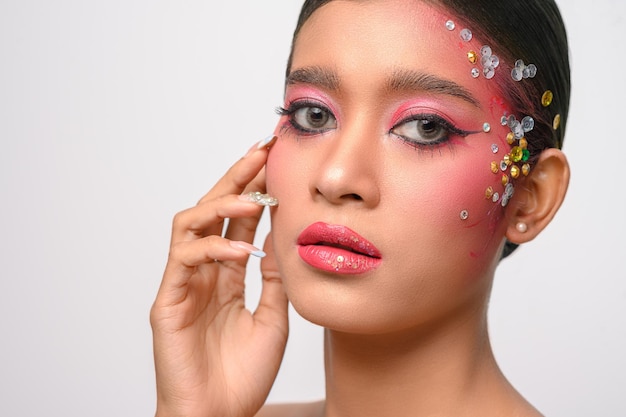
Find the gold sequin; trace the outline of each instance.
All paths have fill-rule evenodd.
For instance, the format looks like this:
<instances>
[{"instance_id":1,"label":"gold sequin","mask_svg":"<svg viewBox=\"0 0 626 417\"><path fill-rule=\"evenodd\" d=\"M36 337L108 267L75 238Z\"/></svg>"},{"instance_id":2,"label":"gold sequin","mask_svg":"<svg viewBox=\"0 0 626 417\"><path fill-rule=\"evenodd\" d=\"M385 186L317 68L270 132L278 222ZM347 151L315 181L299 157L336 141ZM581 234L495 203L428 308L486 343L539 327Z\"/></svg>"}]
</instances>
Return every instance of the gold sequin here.
<instances>
[{"instance_id":1,"label":"gold sequin","mask_svg":"<svg viewBox=\"0 0 626 417\"><path fill-rule=\"evenodd\" d=\"M489 200L491 200L494 194L494 190L490 185L486 190L485 194L485 198Z\"/></svg>"},{"instance_id":2,"label":"gold sequin","mask_svg":"<svg viewBox=\"0 0 626 417\"><path fill-rule=\"evenodd\" d=\"M517 179L518 178L520 174L520 171L519 167L515 166L512 166L510 171L511 173L511 177L515 179Z\"/></svg>"},{"instance_id":3,"label":"gold sequin","mask_svg":"<svg viewBox=\"0 0 626 417\"><path fill-rule=\"evenodd\" d=\"M523 149L527 149L528 142L526 138L521 138L519 142L519 146L523 151Z\"/></svg>"},{"instance_id":4,"label":"gold sequin","mask_svg":"<svg viewBox=\"0 0 626 417\"><path fill-rule=\"evenodd\" d=\"M505 174L505 175L502 176L502 185L505 186L509 183L509 176Z\"/></svg>"},{"instance_id":5,"label":"gold sequin","mask_svg":"<svg viewBox=\"0 0 626 417\"><path fill-rule=\"evenodd\" d=\"M511 153L510 153L512 161L514 162L518 162L522 160L523 156L523 150L521 147L517 146L511 149Z\"/></svg>"},{"instance_id":6,"label":"gold sequin","mask_svg":"<svg viewBox=\"0 0 626 417\"><path fill-rule=\"evenodd\" d=\"M467 56L470 63L475 64L477 61L477 57L478 57L476 52L472 50L467 53Z\"/></svg>"},{"instance_id":7,"label":"gold sequin","mask_svg":"<svg viewBox=\"0 0 626 417\"><path fill-rule=\"evenodd\" d=\"M495 174L497 174L499 172L499 168L497 162L493 161L492 163L491 161L491 171Z\"/></svg>"},{"instance_id":8,"label":"gold sequin","mask_svg":"<svg viewBox=\"0 0 626 417\"><path fill-rule=\"evenodd\" d=\"M542 97L541 102L543 106L543 107L547 107L551 105L553 100L553 94L551 90L546 90L548 91L545 91Z\"/></svg>"},{"instance_id":9,"label":"gold sequin","mask_svg":"<svg viewBox=\"0 0 626 417\"><path fill-rule=\"evenodd\" d=\"M561 118L560 114L557 114L554 119L553 122L553 129L556 130L560 127L561 119Z\"/></svg>"},{"instance_id":10,"label":"gold sequin","mask_svg":"<svg viewBox=\"0 0 626 417\"><path fill-rule=\"evenodd\" d=\"M522 167L522 172L524 176L525 176L529 175L530 171L530 165L528 164L524 164Z\"/></svg>"},{"instance_id":11,"label":"gold sequin","mask_svg":"<svg viewBox=\"0 0 626 417\"><path fill-rule=\"evenodd\" d=\"M512 163L511 158L512 157L508 154L503 157L503 161L505 162L507 166L510 166Z\"/></svg>"},{"instance_id":12,"label":"gold sequin","mask_svg":"<svg viewBox=\"0 0 626 417\"><path fill-rule=\"evenodd\" d=\"M515 139L515 134L512 132L510 132L507 136L507 140L508 144L512 145L514 143Z\"/></svg>"}]
</instances>

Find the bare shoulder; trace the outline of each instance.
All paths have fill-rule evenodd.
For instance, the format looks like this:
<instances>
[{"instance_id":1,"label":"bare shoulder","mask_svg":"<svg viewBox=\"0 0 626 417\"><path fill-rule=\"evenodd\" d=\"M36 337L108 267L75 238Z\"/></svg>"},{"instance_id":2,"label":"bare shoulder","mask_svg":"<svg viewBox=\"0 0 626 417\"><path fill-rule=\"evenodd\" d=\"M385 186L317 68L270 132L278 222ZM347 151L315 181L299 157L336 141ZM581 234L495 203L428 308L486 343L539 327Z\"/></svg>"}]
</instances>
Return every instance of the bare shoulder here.
<instances>
[{"instance_id":1,"label":"bare shoulder","mask_svg":"<svg viewBox=\"0 0 626 417\"><path fill-rule=\"evenodd\" d=\"M323 415L324 401L319 401L319 402L288 404L274 404L266 405L257 413L255 417L319 417Z\"/></svg>"}]
</instances>

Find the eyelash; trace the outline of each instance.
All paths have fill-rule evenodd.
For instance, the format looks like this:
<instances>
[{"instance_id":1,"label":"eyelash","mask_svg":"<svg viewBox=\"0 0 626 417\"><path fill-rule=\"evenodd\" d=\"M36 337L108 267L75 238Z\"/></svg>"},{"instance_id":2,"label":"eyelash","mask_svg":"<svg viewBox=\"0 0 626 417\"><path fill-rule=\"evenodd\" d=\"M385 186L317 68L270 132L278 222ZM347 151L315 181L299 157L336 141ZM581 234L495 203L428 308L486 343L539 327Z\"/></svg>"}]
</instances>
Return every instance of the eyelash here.
<instances>
[{"instance_id":1,"label":"eyelash","mask_svg":"<svg viewBox=\"0 0 626 417\"><path fill-rule=\"evenodd\" d=\"M284 116L288 117L288 122L289 126L284 125L284 128L290 128L295 130L300 135L313 135L325 133L328 129L314 130L316 129L308 129L304 128L295 121L293 117L296 112L302 109L309 108L316 108L321 110L329 116L336 120L335 116L328 107L317 101L306 99L290 102L289 105L285 108L281 106L276 109L276 113L280 116Z\"/></svg>"},{"instance_id":2,"label":"eyelash","mask_svg":"<svg viewBox=\"0 0 626 417\"><path fill-rule=\"evenodd\" d=\"M442 144L447 143L451 146L449 142L450 136L454 135L459 136L464 138L471 134L477 132L471 131L466 131L461 129L442 117L431 113L417 113L419 114L414 114L398 122L389 130L389 134L399 138L409 145L418 148L434 148ZM431 142L425 143L416 142L415 140L393 132L394 130L403 125L415 121L423 121L432 122L443 128L446 133L444 137Z\"/></svg>"}]
</instances>

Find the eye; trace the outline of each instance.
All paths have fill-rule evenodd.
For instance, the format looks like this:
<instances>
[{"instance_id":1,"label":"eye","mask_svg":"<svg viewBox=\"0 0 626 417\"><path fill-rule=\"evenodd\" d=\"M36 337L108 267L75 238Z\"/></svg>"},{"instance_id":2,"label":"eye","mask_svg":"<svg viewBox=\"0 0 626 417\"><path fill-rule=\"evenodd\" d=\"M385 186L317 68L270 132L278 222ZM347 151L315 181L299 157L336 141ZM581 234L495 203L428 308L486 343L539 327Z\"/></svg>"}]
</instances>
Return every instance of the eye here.
<instances>
[{"instance_id":1,"label":"eye","mask_svg":"<svg viewBox=\"0 0 626 417\"><path fill-rule=\"evenodd\" d=\"M416 146L430 146L439 144L449 140L451 134L459 135L464 137L471 133L457 128L447 121L439 116L431 114L422 114L418 115L414 115L409 118L402 121L394 126L389 132Z\"/></svg>"},{"instance_id":2,"label":"eye","mask_svg":"<svg viewBox=\"0 0 626 417\"><path fill-rule=\"evenodd\" d=\"M292 127L302 133L309 134L313 134L322 133L337 127L337 122L335 117L329 109L319 103L315 103L307 101L292 102L288 108L278 108L279 115L287 116Z\"/></svg>"}]
</instances>

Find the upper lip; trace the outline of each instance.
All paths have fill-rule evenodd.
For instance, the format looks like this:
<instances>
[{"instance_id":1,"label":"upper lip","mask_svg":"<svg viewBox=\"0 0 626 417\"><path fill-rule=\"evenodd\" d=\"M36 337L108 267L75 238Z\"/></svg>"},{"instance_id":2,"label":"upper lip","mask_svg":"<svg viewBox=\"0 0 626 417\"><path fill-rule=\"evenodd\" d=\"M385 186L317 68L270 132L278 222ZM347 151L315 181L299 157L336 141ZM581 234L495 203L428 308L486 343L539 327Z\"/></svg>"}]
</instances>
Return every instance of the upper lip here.
<instances>
[{"instance_id":1,"label":"upper lip","mask_svg":"<svg viewBox=\"0 0 626 417\"><path fill-rule=\"evenodd\" d=\"M354 231L345 226L327 224L322 222L318 222L312 224L302 231L297 240L297 244L303 246L312 245L327 246L340 248L371 257L376 258L381 258L381 254L377 248L369 241Z\"/></svg>"}]
</instances>

